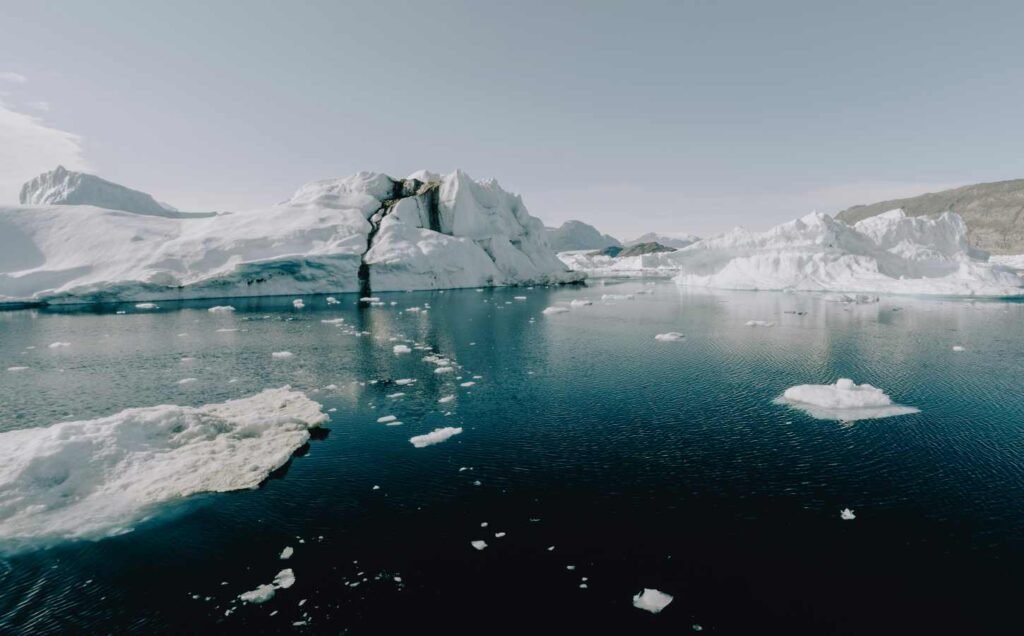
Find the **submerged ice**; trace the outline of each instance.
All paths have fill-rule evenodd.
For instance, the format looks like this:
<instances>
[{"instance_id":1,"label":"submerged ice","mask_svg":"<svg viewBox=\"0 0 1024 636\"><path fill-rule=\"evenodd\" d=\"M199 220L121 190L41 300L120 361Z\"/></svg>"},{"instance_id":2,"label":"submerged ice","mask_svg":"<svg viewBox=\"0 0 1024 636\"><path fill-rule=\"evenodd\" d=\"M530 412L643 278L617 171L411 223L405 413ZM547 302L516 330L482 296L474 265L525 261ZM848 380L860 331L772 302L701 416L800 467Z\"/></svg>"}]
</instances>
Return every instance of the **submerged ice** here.
<instances>
[{"instance_id":1,"label":"submerged ice","mask_svg":"<svg viewBox=\"0 0 1024 636\"><path fill-rule=\"evenodd\" d=\"M68 539L93 539L130 531L137 523L152 516L160 507L198 493L255 488L274 470L284 465L309 438L309 429L327 421L319 404L302 393L287 387L267 390L246 398L194 408L168 405L128 409L107 417L0 433L0 547L50 543Z\"/></svg>"}]
</instances>

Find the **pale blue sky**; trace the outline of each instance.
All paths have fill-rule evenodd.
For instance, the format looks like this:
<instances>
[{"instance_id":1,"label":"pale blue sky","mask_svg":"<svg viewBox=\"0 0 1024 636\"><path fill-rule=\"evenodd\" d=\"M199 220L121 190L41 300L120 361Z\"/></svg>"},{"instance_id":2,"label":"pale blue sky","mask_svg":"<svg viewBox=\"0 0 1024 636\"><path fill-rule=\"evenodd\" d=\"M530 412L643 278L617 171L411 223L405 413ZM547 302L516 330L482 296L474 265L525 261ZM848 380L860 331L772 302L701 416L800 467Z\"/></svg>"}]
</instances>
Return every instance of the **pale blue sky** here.
<instances>
[{"instance_id":1,"label":"pale blue sky","mask_svg":"<svg viewBox=\"0 0 1024 636\"><path fill-rule=\"evenodd\" d=\"M370 169L400 176L421 168L447 172L459 166L477 178L494 176L507 188L522 194L531 211L551 224L576 217L622 237L650 230L713 233L740 223L758 229L805 213L966 183L1024 177L1024 3L1018 2L446 2L127 2L0 2L0 189L0 200L11 200L12 186L58 158L187 209L250 208L283 200L305 181Z\"/></svg>"}]
</instances>

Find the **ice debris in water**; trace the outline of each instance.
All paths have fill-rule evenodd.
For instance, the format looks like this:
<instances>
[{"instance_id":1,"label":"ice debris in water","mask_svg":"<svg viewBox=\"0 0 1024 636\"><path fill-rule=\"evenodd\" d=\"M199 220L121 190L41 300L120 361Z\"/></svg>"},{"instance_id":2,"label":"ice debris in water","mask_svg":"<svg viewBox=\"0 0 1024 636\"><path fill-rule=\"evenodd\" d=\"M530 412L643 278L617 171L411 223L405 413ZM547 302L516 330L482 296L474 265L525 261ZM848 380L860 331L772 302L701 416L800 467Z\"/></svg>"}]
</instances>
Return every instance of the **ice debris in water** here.
<instances>
[{"instance_id":1,"label":"ice debris in water","mask_svg":"<svg viewBox=\"0 0 1024 636\"><path fill-rule=\"evenodd\" d=\"M467 388L474 386L476 383L473 381L468 381L460 383L460 387Z\"/></svg>"},{"instance_id":2,"label":"ice debris in water","mask_svg":"<svg viewBox=\"0 0 1024 636\"><path fill-rule=\"evenodd\" d=\"M195 378L190 378L192 377L188 378L184 378L180 380L178 380L177 384L181 385L185 385L194 383L198 380Z\"/></svg>"},{"instance_id":3,"label":"ice debris in water","mask_svg":"<svg viewBox=\"0 0 1024 636\"><path fill-rule=\"evenodd\" d=\"M277 590L290 588L295 582L295 577L292 569L284 569L277 574L272 583L260 585L255 589L239 595L239 599L246 603L260 604L264 603L272 599L275 595Z\"/></svg>"},{"instance_id":4,"label":"ice debris in water","mask_svg":"<svg viewBox=\"0 0 1024 636\"><path fill-rule=\"evenodd\" d=\"M228 305L222 306L216 306L208 308L208 312L214 314L222 314L231 313L235 311L235 307Z\"/></svg>"},{"instance_id":5,"label":"ice debris in water","mask_svg":"<svg viewBox=\"0 0 1024 636\"><path fill-rule=\"evenodd\" d=\"M745 323L746 326L751 327L773 327L776 323L772 321L756 320L750 320Z\"/></svg>"},{"instance_id":6,"label":"ice debris in water","mask_svg":"<svg viewBox=\"0 0 1024 636\"><path fill-rule=\"evenodd\" d=\"M426 434L412 437L409 441L417 448L421 448L443 442L455 435L461 434L464 430L460 427L443 427Z\"/></svg>"},{"instance_id":7,"label":"ice debris in water","mask_svg":"<svg viewBox=\"0 0 1024 636\"><path fill-rule=\"evenodd\" d=\"M278 557L282 560L287 560L293 555L294 551L293 547L287 546L282 551Z\"/></svg>"},{"instance_id":8,"label":"ice debris in water","mask_svg":"<svg viewBox=\"0 0 1024 636\"><path fill-rule=\"evenodd\" d=\"M396 421L397 417L393 415L387 415L378 418L377 421L379 423L387 423Z\"/></svg>"},{"instance_id":9,"label":"ice debris in water","mask_svg":"<svg viewBox=\"0 0 1024 636\"><path fill-rule=\"evenodd\" d=\"M653 613L659 613L669 604L673 601L673 596L660 591L656 589L644 588L642 592L633 596L633 606Z\"/></svg>"},{"instance_id":10,"label":"ice debris in water","mask_svg":"<svg viewBox=\"0 0 1024 636\"><path fill-rule=\"evenodd\" d=\"M156 309L160 308L155 303L149 302L145 302L141 303L137 303L134 308L145 310Z\"/></svg>"},{"instance_id":11,"label":"ice debris in water","mask_svg":"<svg viewBox=\"0 0 1024 636\"><path fill-rule=\"evenodd\" d=\"M545 308L542 313L546 315L556 314L561 313L565 313L569 311L569 309L565 307L555 306L550 306Z\"/></svg>"},{"instance_id":12,"label":"ice debris in water","mask_svg":"<svg viewBox=\"0 0 1024 636\"><path fill-rule=\"evenodd\" d=\"M441 397L438 401L440 403L446 403L450 402L454 400L456 396L454 395L449 395Z\"/></svg>"},{"instance_id":13,"label":"ice debris in water","mask_svg":"<svg viewBox=\"0 0 1024 636\"><path fill-rule=\"evenodd\" d=\"M267 390L246 398L196 407L167 405L128 409L107 417L0 433L0 502L19 502L16 506L0 505L0 541L10 546L46 544L61 540L103 537L130 531L136 522L152 517L160 507L199 493L256 488L273 471L287 463L294 452L309 440L309 429L328 421L319 404L300 392L285 388Z\"/></svg>"},{"instance_id":14,"label":"ice debris in water","mask_svg":"<svg viewBox=\"0 0 1024 636\"><path fill-rule=\"evenodd\" d=\"M448 366L441 366L434 369L434 374L442 374L451 373L455 371L454 367Z\"/></svg>"},{"instance_id":15,"label":"ice debris in water","mask_svg":"<svg viewBox=\"0 0 1024 636\"><path fill-rule=\"evenodd\" d=\"M916 408L894 404L889 396L881 390L869 384L856 385L851 379L842 378L832 385L800 385L789 388L774 403L785 404L802 410L816 419L851 421L889 417L920 412Z\"/></svg>"},{"instance_id":16,"label":"ice debris in water","mask_svg":"<svg viewBox=\"0 0 1024 636\"><path fill-rule=\"evenodd\" d=\"M54 342L48 345L48 348L53 349L61 348L65 348L71 346L71 343L67 342L63 342L57 341L59 342Z\"/></svg>"},{"instance_id":17,"label":"ice debris in water","mask_svg":"<svg viewBox=\"0 0 1024 636\"><path fill-rule=\"evenodd\" d=\"M411 348L403 344L393 345L393 353L397 355L398 354L407 354L412 352Z\"/></svg>"},{"instance_id":18,"label":"ice debris in water","mask_svg":"<svg viewBox=\"0 0 1024 636\"><path fill-rule=\"evenodd\" d=\"M483 550L487 547L487 543L482 540L475 540L471 542L472 547L478 550Z\"/></svg>"},{"instance_id":19,"label":"ice debris in water","mask_svg":"<svg viewBox=\"0 0 1024 636\"><path fill-rule=\"evenodd\" d=\"M527 297L525 296L514 296L514 300L519 301L523 301L527 300Z\"/></svg>"},{"instance_id":20,"label":"ice debris in water","mask_svg":"<svg viewBox=\"0 0 1024 636\"><path fill-rule=\"evenodd\" d=\"M291 352L287 351L280 351L278 352L272 352L271 356L275 359L286 359L291 358L295 355Z\"/></svg>"},{"instance_id":21,"label":"ice debris in water","mask_svg":"<svg viewBox=\"0 0 1024 636\"><path fill-rule=\"evenodd\" d=\"M7 371L12 372L19 372L24 371L29 369L29 367L27 366L12 366L7 368Z\"/></svg>"},{"instance_id":22,"label":"ice debris in water","mask_svg":"<svg viewBox=\"0 0 1024 636\"><path fill-rule=\"evenodd\" d=\"M395 380L394 384L401 386L409 385L414 383L417 381L414 379L406 378L404 379L399 379Z\"/></svg>"},{"instance_id":23,"label":"ice debris in water","mask_svg":"<svg viewBox=\"0 0 1024 636\"><path fill-rule=\"evenodd\" d=\"M593 304L591 300L585 299L575 299L570 302L570 306L574 308L589 306Z\"/></svg>"},{"instance_id":24,"label":"ice debris in water","mask_svg":"<svg viewBox=\"0 0 1024 636\"><path fill-rule=\"evenodd\" d=\"M325 300L328 305L333 305L340 304L340 302L336 298L332 296L328 296Z\"/></svg>"},{"instance_id":25,"label":"ice debris in water","mask_svg":"<svg viewBox=\"0 0 1024 636\"><path fill-rule=\"evenodd\" d=\"M297 309L302 309L306 306L305 305L304 301L301 299L295 299L292 301L292 305Z\"/></svg>"},{"instance_id":26,"label":"ice debris in water","mask_svg":"<svg viewBox=\"0 0 1024 636\"><path fill-rule=\"evenodd\" d=\"M840 514L842 520L854 520L855 516L854 511L848 508L844 508L846 509L841 510Z\"/></svg>"},{"instance_id":27,"label":"ice debris in water","mask_svg":"<svg viewBox=\"0 0 1024 636\"><path fill-rule=\"evenodd\" d=\"M951 349L955 352L961 352L965 351L965 347L958 345L954 345Z\"/></svg>"},{"instance_id":28,"label":"ice debris in water","mask_svg":"<svg viewBox=\"0 0 1024 636\"><path fill-rule=\"evenodd\" d=\"M632 294L616 294L603 294L600 300L632 300L636 297Z\"/></svg>"},{"instance_id":29,"label":"ice debris in water","mask_svg":"<svg viewBox=\"0 0 1024 636\"><path fill-rule=\"evenodd\" d=\"M386 395L386 397L392 399L396 399L404 396L406 394L403 392L398 392Z\"/></svg>"},{"instance_id":30,"label":"ice debris in water","mask_svg":"<svg viewBox=\"0 0 1024 636\"><path fill-rule=\"evenodd\" d=\"M684 334L677 332L668 332L666 333L658 334L655 336L655 340L662 341L679 341L685 338Z\"/></svg>"},{"instance_id":31,"label":"ice debris in water","mask_svg":"<svg viewBox=\"0 0 1024 636\"><path fill-rule=\"evenodd\" d=\"M322 319L320 322L324 324L335 325L341 325L345 322L345 318L336 318L332 319Z\"/></svg>"}]
</instances>

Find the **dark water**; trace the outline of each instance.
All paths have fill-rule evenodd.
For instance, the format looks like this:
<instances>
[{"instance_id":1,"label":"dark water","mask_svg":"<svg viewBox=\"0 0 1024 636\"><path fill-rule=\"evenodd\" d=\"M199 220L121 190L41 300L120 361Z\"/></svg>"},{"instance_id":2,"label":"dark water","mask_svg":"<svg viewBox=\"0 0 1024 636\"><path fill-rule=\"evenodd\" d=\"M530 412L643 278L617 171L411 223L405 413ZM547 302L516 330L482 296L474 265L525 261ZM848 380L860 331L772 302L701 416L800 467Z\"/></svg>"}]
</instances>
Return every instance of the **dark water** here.
<instances>
[{"instance_id":1,"label":"dark water","mask_svg":"<svg viewBox=\"0 0 1024 636\"><path fill-rule=\"evenodd\" d=\"M698 624L708 633L870 634L885 633L1022 633L1020 601L1024 583L1024 304L887 299L876 305L849 307L798 294L680 292L672 285L631 283L606 287L381 294L389 306L358 310L351 295L332 308L314 296L298 311L285 299L234 301L235 315L211 315L203 302L123 315L84 310L0 312L0 431L108 415L129 407L166 403L202 405L289 383L332 409L329 431L257 490L197 497L124 535L0 557L0 633L177 633L688 633ZM774 405L771 400L793 384L834 382L839 376L872 383L921 413L843 426ZM434 375L420 352L396 358L388 338L400 334L428 344L483 378L471 389L455 388L455 377ZM269 581L284 566L293 568L298 581L264 605L239 605L237 595ZM646 586L674 595L674 602L657 616L632 607L631 597ZM464 433L436 446L415 450L407 438L440 426L463 426ZM585 296L595 305L544 317L545 306ZM338 316L372 334L358 338L319 321ZM359 381L415 376L419 384L401 389ZM654 292L602 305L601 293ZM670 330L687 334L684 342L656 342L652 336ZM376 417L395 413L405 425L385 428ZM748 319L776 320L773 328L746 328ZM399 308L426 303L428 313L399 313ZM286 544L296 551L286 564L277 555ZM269 353L293 351L290 361L272 361ZM397 404L383 396L398 389L408 394ZM840 521L844 506L856 510L856 521ZM490 544L482 553L469 546L477 538ZM438 405L439 396L458 393L452 404Z\"/></svg>"}]
</instances>

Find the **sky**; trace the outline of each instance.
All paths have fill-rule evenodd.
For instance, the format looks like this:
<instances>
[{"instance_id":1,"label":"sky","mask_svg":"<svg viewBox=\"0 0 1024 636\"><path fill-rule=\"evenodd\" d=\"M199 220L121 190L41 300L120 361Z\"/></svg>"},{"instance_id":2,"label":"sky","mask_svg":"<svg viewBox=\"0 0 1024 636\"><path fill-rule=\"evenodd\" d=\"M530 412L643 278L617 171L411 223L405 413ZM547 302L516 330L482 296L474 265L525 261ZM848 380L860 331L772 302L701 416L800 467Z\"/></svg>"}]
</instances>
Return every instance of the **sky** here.
<instances>
[{"instance_id":1,"label":"sky","mask_svg":"<svg viewBox=\"0 0 1024 636\"><path fill-rule=\"evenodd\" d=\"M740 225L759 230L814 210L832 213L848 206L972 183L1024 177L1024 36L1024 3L975 1L827 2L749 1L505 2L227 2L215 0L31 2L0 0L0 203L16 202L20 183L61 163L146 192L183 210L254 209L284 200L304 182L367 170L403 176L423 167L439 173L461 168L476 178L495 177L550 226L577 218L624 239L650 231L711 235Z\"/></svg>"}]
</instances>

